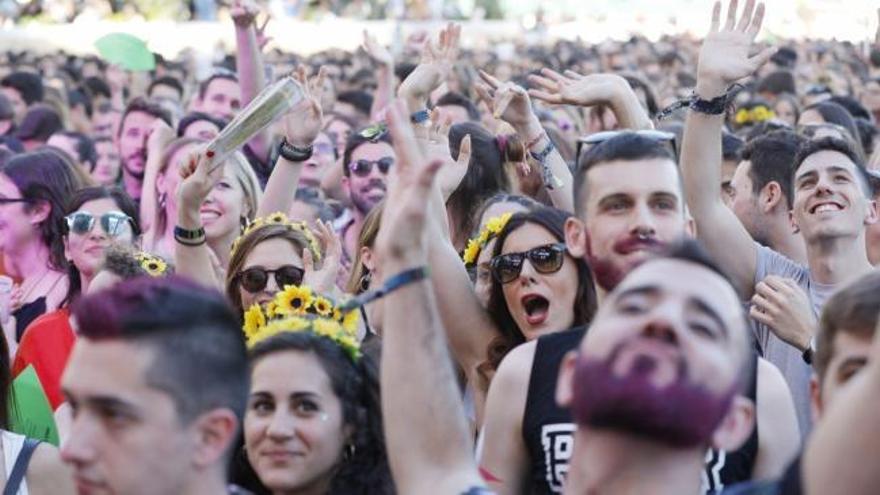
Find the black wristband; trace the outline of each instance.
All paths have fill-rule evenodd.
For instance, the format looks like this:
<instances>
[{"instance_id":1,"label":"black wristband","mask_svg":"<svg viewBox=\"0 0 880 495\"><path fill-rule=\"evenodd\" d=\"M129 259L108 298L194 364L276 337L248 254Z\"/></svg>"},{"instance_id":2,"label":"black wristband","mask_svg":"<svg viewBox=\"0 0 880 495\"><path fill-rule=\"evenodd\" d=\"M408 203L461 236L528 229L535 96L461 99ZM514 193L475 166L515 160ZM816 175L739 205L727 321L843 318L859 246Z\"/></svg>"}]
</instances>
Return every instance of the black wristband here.
<instances>
[{"instance_id":1,"label":"black wristband","mask_svg":"<svg viewBox=\"0 0 880 495\"><path fill-rule=\"evenodd\" d=\"M424 266L401 272L386 280L382 287L376 290L369 291L354 298L342 305L341 309L343 313L365 305L371 302L381 298L394 291L406 285L426 279L430 276L430 271L428 267Z\"/></svg>"},{"instance_id":2,"label":"black wristband","mask_svg":"<svg viewBox=\"0 0 880 495\"><path fill-rule=\"evenodd\" d=\"M690 104L691 110L701 113L711 115L720 115L725 113L727 107L728 93L709 100L705 100L696 95L694 97Z\"/></svg>"},{"instance_id":3,"label":"black wristband","mask_svg":"<svg viewBox=\"0 0 880 495\"><path fill-rule=\"evenodd\" d=\"M206 235L203 226L195 230L191 230L185 229L179 226L175 226L174 231L174 238L176 242L183 245L192 247L201 245L206 243Z\"/></svg>"},{"instance_id":4,"label":"black wristband","mask_svg":"<svg viewBox=\"0 0 880 495\"><path fill-rule=\"evenodd\" d=\"M303 162L311 158L313 153L313 146L301 147L296 146L288 142L285 137L278 146L279 155L291 162Z\"/></svg>"}]
</instances>

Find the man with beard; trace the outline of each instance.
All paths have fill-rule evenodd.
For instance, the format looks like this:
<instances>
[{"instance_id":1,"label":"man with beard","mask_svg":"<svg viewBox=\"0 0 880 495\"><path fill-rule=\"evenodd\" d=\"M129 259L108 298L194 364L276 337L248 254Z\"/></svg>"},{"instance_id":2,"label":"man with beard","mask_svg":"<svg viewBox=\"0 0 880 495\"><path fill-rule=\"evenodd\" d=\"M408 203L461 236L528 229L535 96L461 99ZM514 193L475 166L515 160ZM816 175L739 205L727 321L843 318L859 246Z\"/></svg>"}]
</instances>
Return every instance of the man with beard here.
<instances>
[{"instance_id":1,"label":"man with beard","mask_svg":"<svg viewBox=\"0 0 880 495\"><path fill-rule=\"evenodd\" d=\"M833 291L872 269L866 253L866 226L876 222L877 213L868 189L867 178L860 158L841 139L827 138L811 141L799 150L788 179L792 185L790 219L805 241L807 265L802 265L769 248L757 244L723 201L715 186L720 177L721 151L720 138L725 119L725 107L729 85L758 71L774 52L771 48L749 57L763 12L759 7L755 15L756 22L749 23L755 2L749 1L745 14L735 28L735 12L729 13L725 30L711 32L704 42L699 56L696 97L687 116L681 162L688 204L696 222L700 240L730 275L743 301L752 301L751 317L757 322L757 339L764 356L779 368L788 383L795 401L801 433L806 435L810 426L809 384L811 372L805 352L811 349L811 331L804 332L797 341L786 341L787 330L777 316L781 307L789 305L801 290L809 299L796 314L815 318Z\"/></svg>"},{"instance_id":2,"label":"man with beard","mask_svg":"<svg viewBox=\"0 0 880 495\"><path fill-rule=\"evenodd\" d=\"M170 127L172 126L171 116L165 109L153 101L143 98L135 98L128 103L124 112L116 137L116 144L122 165L123 179L123 185L127 193L134 199L139 202L142 194L142 188L147 158L147 142L155 121L160 120Z\"/></svg>"},{"instance_id":3,"label":"man with beard","mask_svg":"<svg viewBox=\"0 0 880 495\"><path fill-rule=\"evenodd\" d=\"M350 201L350 207L336 229L342 240L344 262L354 259L362 226L367 215L385 196L387 176L389 170L394 164L396 158L390 137L384 129L369 127L353 135L349 139L344 152L342 161L344 176L342 180L343 188Z\"/></svg>"},{"instance_id":4,"label":"man with beard","mask_svg":"<svg viewBox=\"0 0 880 495\"><path fill-rule=\"evenodd\" d=\"M635 132L625 132L597 145L581 157L575 177L577 219L568 222L566 244L572 256L586 257L593 268L601 302L631 270L652 257L669 244L692 234L686 215L680 176L672 156L665 144ZM527 483L533 493L561 493L571 454L575 427L569 411L553 402L554 381L565 353L576 348L585 329L574 330L548 335L515 348L505 358L495 375L488 395L480 461L484 476L498 493L519 493ZM707 491L755 477L762 478L778 476L797 449L799 440L790 394L778 370L765 361L753 357L750 363L751 376L745 395L758 404L757 426L752 436L739 452L730 453L708 452L703 482Z\"/></svg>"}]
</instances>

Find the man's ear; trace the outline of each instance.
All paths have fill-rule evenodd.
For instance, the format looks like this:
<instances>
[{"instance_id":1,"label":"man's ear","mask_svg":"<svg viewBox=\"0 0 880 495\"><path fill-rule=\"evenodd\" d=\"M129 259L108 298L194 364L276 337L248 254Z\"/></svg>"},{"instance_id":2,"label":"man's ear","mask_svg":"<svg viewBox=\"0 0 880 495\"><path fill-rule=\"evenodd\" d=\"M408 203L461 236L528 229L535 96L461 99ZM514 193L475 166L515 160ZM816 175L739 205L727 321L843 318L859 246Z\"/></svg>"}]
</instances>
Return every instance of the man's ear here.
<instances>
[{"instance_id":1,"label":"man's ear","mask_svg":"<svg viewBox=\"0 0 880 495\"><path fill-rule=\"evenodd\" d=\"M687 237L691 239L697 239L697 226L696 222L690 212L688 207L685 207L685 213L684 211L686 221L685 226L685 232Z\"/></svg>"},{"instance_id":2,"label":"man's ear","mask_svg":"<svg viewBox=\"0 0 880 495\"><path fill-rule=\"evenodd\" d=\"M878 218L878 213L877 202L874 200L869 200L867 206L866 210L865 225L870 225L876 223L880 218Z\"/></svg>"},{"instance_id":3,"label":"man's ear","mask_svg":"<svg viewBox=\"0 0 880 495\"><path fill-rule=\"evenodd\" d=\"M810 382L811 410L813 423L815 424L820 420L824 410L824 403L821 394L821 386L815 373L813 373Z\"/></svg>"},{"instance_id":4,"label":"man's ear","mask_svg":"<svg viewBox=\"0 0 880 495\"><path fill-rule=\"evenodd\" d=\"M565 355L561 364L557 381L556 394L556 401L558 405L564 408L569 407L573 399L573 385L578 355L577 351L568 351Z\"/></svg>"},{"instance_id":5,"label":"man's ear","mask_svg":"<svg viewBox=\"0 0 880 495\"><path fill-rule=\"evenodd\" d=\"M203 469L219 463L229 450L238 432L239 421L234 413L228 409L214 409L203 414L193 422L192 426L195 436L195 440L192 463L196 466Z\"/></svg>"},{"instance_id":6,"label":"man's ear","mask_svg":"<svg viewBox=\"0 0 880 495\"><path fill-rule=\"evenodd\" d=\"M564 226L565 242L568 250L572 257L577 258L585 258L588 252L588 244L589 240L585 225L578 219L574 217L569 217L565 222Z\"/></svg>"},{"instance_id":7,"label":"man's ear","mask_svg":"<svg viewBox=\"0 0 880 495\"><path fill-rule=\"evenodd\" d=\"M794 215L793 210L789 210L789 221L792 229L792 233L797 235L800 231L800 230Z\"/></svg>"},{"instance_id":8,"label":"man's ear","mask_svg":"<svg viewBox=\"0 0 880 495\"><path fill-rule=\"evenodd\" d=\"M42 200L38 200L29 204L29 208L25 209L26 214L30 217L30 221L32 225L37 225L47 220L51 214L52 206L48 201Z\"/></svg>"},{"instance_id":9,"label":"man's ear","mask_svg":"<svg viewBox=\"0 0 880 495\"><path fill-rule=\"evenodd\" d=\"M756 413L754 403L750 399L737 395L734 399L727 414L713 434L712 441L712 446L717 449L732 452L738 449L750 436L755 426L755 417Z\"/></svg>"},{"instance_id":10,"label":"man's ear","mask_svg":"<svg viewBox=\"0 0 880 495\"><path fill-rule=\"evenodd\" d=\"M759 204L762 212L768 214L781 203L785 201L785 198L781 187L778 182L772 181L766 184L759 194Z\"/></svg>"}]
</instances>

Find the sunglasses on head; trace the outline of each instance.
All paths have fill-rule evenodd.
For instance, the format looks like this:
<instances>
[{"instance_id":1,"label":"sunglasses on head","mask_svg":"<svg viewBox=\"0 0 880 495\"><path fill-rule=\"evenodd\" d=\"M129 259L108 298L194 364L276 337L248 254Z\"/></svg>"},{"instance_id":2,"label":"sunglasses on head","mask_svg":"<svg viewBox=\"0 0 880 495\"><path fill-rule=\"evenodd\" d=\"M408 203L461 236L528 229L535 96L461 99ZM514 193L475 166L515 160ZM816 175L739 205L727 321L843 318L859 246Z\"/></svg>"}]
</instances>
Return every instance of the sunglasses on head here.
<instances>
[{"instance_id":1,"label":"sunglasses on head","mask_svg":"<svg viewBox=\"0 0 880 495\"><path fill-rule=\"evenodd\" d=\"M580 138L577 143L575 164L579 164L583 153L584 153L592 147L624 134L634 134L661 143L668 143L672 156L677 158L678 157L675 139L675 134L669 132L654 130L640 130L636 131L628 130L619 130L615 131L605 131L596 133Z\"/></svg>"},{"instance_id":2,"label":"sunglasses on head","mask_svg":"<svg viewBox=\"0 0 880 495\"><path fill-rule=\"evenodd\" d=\"M548 274L557 272L563 265L566 248L564 243L556 243L536 247L524 252L503 254L492 259L490 263L490 270L494 279L502 284L513 282L520 274L525 260L528 259L534 269L541 274Z\"/></svg>"},{"instance_id":3,"label":"sunglasses on head","mask_svg":"<svg viewBox=\"0 0 880 495\"><path fill-rule=\"evenodd\" d=\"M266 288L270 275L273 274L278 288L282 289L286 286L291 285L301 285L304 277L304 269L293 265L285 265L273 270L268 270L259 266L246 269L239 273L239 281L242 288L250 293L257 293L262 291Z\"/></svg>"},{"instance_id":4,"label":"sunglasses on head","mask_svg":"<svg viewBox=\"0 0 880 495\"><path fill-rule=\"evenodd\" d=\"M349 164L349 171L359 177L366 177L371 174L374 165L378 167L379 171L384 175L388 172L390 168L394 163L394 158L390 157L384 157L374 161L362 159L353 162Z\"/></svg>"},{"instance_id":5,"label":"sunglasses on head","mask_svg":"<svg viewBox=\"0 0 880 495\"><path fill-rule=\"evenodd\" d=\"M116 237L122 234L123 230L126 225L133 225L133 220L127 215L121 212L108 212L99 217L101 229L108 235L112 237ZM91 232L95 225L96 221L96 217L92 214L88 212L75 212L65 217L69 233L70 232L81 235Z\"/></svg>"}]
</instances>

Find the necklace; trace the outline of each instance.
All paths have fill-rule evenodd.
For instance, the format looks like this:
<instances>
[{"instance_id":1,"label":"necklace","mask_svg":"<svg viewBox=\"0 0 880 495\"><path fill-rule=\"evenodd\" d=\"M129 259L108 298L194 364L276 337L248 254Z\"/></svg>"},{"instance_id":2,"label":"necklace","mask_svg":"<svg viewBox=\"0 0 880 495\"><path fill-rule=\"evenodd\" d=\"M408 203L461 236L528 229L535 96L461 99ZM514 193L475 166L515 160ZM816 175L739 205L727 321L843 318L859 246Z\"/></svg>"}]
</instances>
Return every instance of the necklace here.
<instances>
[{"instance_id":1,"label":"necklace","mask_svg":"<svg viewBox=\"0 0 880 495\"><path fill-rule=\"evenodd\" d=\"M29 299L34 290L35 290L52 270L47 268L33 284L29 287L27 291L24 291L20 301L22 305L29 301ZM57 285L57 280L52 286L53 289L56 283Z\"/></svg>"}]
</instances>

